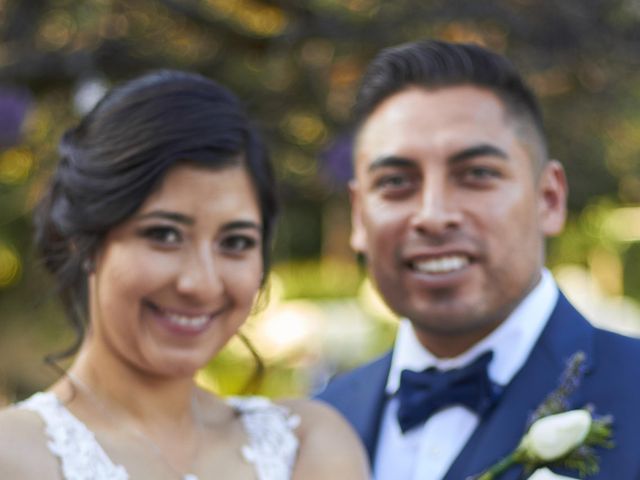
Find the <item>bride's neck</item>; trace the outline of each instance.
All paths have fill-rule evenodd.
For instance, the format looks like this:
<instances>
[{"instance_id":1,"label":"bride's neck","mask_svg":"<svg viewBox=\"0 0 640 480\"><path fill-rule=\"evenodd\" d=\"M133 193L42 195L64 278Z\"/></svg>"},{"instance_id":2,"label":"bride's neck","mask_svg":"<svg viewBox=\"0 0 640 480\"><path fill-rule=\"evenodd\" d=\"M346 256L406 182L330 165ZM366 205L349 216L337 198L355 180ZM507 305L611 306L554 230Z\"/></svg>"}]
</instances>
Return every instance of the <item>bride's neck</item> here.
<instances>
[{"instance_id":1,"label":"bride's neck","mask_svg":"<svg viewBox=\"0 0 640 480\"><path fill-rule=\"evenodd\" d=\"M164 377L148 373L134 367L121 360L105 355L100 355L98 364L94 350L82 348L69 370L70 376L67 380L73 384L76 378L82 385L72 385L76 389L89 389L88 396L94 396L110 408L118 408L120 414L129 416L141 425L152 424L158 425L164 423L184 425L193 421L193 407L196 388L193 379L187 376L181 377ZM92 401L91 397L85 400Z\"/></svg>"},{"instance_id":2,"label":"bride's neck","mask_svg":"<svg viewBox=\"0 0 640 480\"><path fill-rule=\"evenodd\" d=\"M124 442L134 442L143 446L176 475L183 476L187 472L193 471L196 460L203 444L203 438L213 432L209 420L211 405L220 405L216 399L198 390L190 376L178 377L158 376L134 367L113 355L105 355L85 347L79 353L65 378L61 379L52 389L59 397L66 392L67 406L95 432L99 432L113 443L120 445ZM224 411L215 407L216 411Z\"/></svg>"}]
</instances>

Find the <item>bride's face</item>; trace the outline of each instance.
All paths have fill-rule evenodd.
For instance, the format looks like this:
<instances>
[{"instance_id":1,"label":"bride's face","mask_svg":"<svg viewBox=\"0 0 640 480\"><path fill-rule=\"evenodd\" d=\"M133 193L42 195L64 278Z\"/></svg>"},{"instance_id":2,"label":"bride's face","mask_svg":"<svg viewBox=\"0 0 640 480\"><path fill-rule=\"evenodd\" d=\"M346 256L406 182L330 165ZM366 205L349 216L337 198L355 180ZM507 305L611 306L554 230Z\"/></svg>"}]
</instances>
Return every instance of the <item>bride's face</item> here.
<instances>
[{"instance_id":1,"label":"bride's face","mask_svg":"<svg viewBox=\"0 0 640 480\"><path fill-rule=\"evenodd\" d=\"M163 376L190 375L212 358L237 331L248 315L261 282L262 270L262 227L259 206L248 174L241 165L215 170L184 163L170 170L159 187L130 219L109 232L97 257L94 271L90 276L91 327L85 346L98 355L104 355L151 374Z\"/></svg>"}]
</instances>

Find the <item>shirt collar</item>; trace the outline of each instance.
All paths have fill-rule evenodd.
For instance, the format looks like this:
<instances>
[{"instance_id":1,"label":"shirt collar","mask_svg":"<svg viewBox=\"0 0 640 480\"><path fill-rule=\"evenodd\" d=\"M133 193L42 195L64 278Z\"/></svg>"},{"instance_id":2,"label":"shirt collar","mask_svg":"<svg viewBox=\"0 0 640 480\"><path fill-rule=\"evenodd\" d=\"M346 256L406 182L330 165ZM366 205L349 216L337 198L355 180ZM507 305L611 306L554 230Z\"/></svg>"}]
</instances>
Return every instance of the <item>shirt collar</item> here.
<instances>
[{"instance_id":1,"label":"shirt collar","mask_svg":"<svg viewBox=\"0 0 640 480\"><path fill-rule=\"evenodd\" d=\"M550 273L546 268L541 271L541 279L534 289L525 297L504 322L486 337L466 351L454 358L437 358L420 344L408 319L401 320L395 343L386 389L387 393L392 394L398 389L402 370L408 369L418 371L433 367L443 370L463 367L473 361L482 353L493 349L494 356L489 367L489 376L495 382L501 385L506 385L524 364L546 324L557 301L559 293L557 286Z\"/></svg>"}]
</instances>

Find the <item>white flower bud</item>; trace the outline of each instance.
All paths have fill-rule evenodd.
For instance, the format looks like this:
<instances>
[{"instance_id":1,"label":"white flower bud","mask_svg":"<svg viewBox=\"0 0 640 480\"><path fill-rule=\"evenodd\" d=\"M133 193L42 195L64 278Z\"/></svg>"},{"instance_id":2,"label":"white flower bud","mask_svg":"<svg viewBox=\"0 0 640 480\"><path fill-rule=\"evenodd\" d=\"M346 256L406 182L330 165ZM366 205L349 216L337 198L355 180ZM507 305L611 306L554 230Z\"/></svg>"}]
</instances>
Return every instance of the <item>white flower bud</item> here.
<instances>
[{"instance_id":1,"label":"white flower bud","mask_svg":"<svg viewBox=\"0 0 640 480\"><path fill-rule=\"evenodd\" d=\"M573 477L569 477L561 475L556 474L545 467L541 469L537 469L529 478L529 480L578 480Z\"/></svg>"},{"instance_id":2,"label":"white flower bud","mask_svg":"<svg viewBox=\"0 0 640 480\"><path fill-rule=\"evenodd\" d=\"M592 421L591 414L586 410L574 410L541 418L533 424L523 440L523 446L531 457L547 462L555 460L562 457L583 443L590 429ZM564 478L562 477L549 477L553 478Z\"/></svg>"}]
</instances>

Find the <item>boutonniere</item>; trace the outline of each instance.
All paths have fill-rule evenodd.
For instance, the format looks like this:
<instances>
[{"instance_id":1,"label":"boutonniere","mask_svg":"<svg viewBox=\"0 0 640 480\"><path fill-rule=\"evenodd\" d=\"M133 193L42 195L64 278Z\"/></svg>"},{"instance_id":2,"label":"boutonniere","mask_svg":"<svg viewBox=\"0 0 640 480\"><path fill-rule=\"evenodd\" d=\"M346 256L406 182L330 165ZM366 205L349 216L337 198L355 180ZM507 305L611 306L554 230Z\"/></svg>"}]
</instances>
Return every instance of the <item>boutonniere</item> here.
<instances>
[{"instance_id":1,"label":"boutonniere","mask_svg":"<svg viewBox=\"0 0 640 480\"><path fill-rule=\"evenodd\" d=\"M593 406L588 406L582 409L568 411L570 394L578 387L584 373L585 354L577 351L569 360L557 389L550 393L532 415L526 433L514 451L480 475L473 478L477 480L494 480L515 464L523 465L526 475L534 472L530 480L572 479L570 477L560 476L543 467L554 466L577 470L580 478L596 473L599 469L598 461L595 451L595 447L613 448L612 433L612 416L595 416Z\"/></svg>"}]
</instances>

